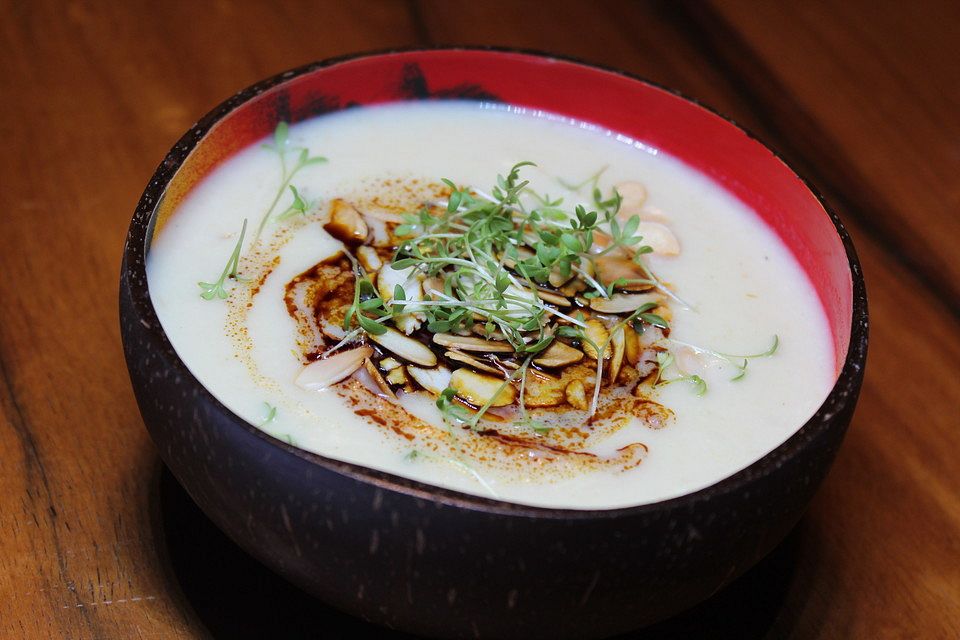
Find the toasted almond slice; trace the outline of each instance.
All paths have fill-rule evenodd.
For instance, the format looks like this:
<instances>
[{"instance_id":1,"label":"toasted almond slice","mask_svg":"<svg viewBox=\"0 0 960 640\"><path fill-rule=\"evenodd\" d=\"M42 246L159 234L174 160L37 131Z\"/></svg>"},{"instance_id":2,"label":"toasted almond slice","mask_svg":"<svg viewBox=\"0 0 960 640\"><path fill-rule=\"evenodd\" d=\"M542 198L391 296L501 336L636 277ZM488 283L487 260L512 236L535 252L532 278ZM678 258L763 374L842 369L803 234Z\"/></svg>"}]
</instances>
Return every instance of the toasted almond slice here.
<instances>
[{"instance_id":1,"label":"toasted almond slice","mask_svg":"<svg viewBox=\"0 0 960 640\"><path fill-rule=\"evenodd\" d=\"M504 373L495 367L469 354L454 350L448 350L444 355L449 359L469 365L475 369L499 375Z\"/></svg>"},{"instance_id":2,"label":"toasted almond slice","mask_svg":"<svg viewBox=\"0 0 960 640\"><path fill-rule=\"evenodd\" d=\"M488 402L494 407L511 405L516 399L516 390L511 384L504 385L503 379L493 377L477 373L467 368L460 368L453 372L449 385L455 390L457 395L471 404L478 407L486 405Z\"/></svg>"},{"instance_id":3,"label":"toasted almond slice","mask_svg":"<svg viewBox=\"0 0 960 640\"><path fill-rule=\"evenodd\" d=\"M579 410L588 410L588 405L586 395L586 390L582 381L578 380L573 380L565 387L565 398L570 405Z\"/></svg>"},{"instance_id":4,"label":"toasted almond slice","mask_svg":"<svg viewBox=\"0 0 960 640\"><path fill-rule=\"evenodd\" d=\"M631 326L628 325L623 327L625 344L625 357L629 365L636 366L639 361L641 351L639 342L639 338L636 332Z\"/></svg>"},{"instance_id":5,"label":"toasted almond slice","mask_svg":"<svg viewBox=\"0 0 960 640\"><path fill-rule=\"evenodd\" d=\"M442 293L443 291L443 281L436 277L431 276L424 279L422 283L422 290L426 296L432 298L436 297L436 293L433 292Z\"/></svg>"},{"instance_id":6,"label":"toasted almond slice","mask_svg":"<svg viewBox=\"0 0 960 640\"><path fill-rule=\"evenodd\" d=\"M383 265L382 261L379 256L376 250L372 247L364 245L357 248L356 253L359 262L368 273L378 271Z\"/></svg>"},{"instance_id":7,"label":"toasted almond slice","mask_svg":"<svg viewBox=\"0 0 960 640\"><path fill-rule=\"evenodd\" d=\"M643 237L642 244L650 246L655 254L664 255L678 255L680 252L680 246L678 241L674 234L666 225L657 222L641 221L637 233Z\"/></svg>"},{"instance_id":8,"label":"toasted almond slice","mask_svg":"<svg viewBox=\"0 0 960 640\"><path fill-rule=\"evenodd\" d=\"M313 362L303 368L295 380L296 385L307 390L322 390L344 379L352 374L364 364L364 360L373 354L373 349L367 345L361 347L337 353L327 358Z\"/></svg>"},{"instance_id":9,"label":"toasted almond slice","mask_svg":"<svg viewBox=\"0 0 960 640\"><path fill-rule=\"evenodd\" d=\"M403 289L407 301L422 299L421 281L417 278L418 273L414 266L396 270L392 265L386 265L380 270L377 285L378 292L385 302L393 301L396 285L400 285Z\"/></svg>"},{"instance_id":10,"label":"toasted almond slice","mask_svg":"<svg viewBox=\"0 0 960 640\"><path fill-rule=\"evenodd\" d=\"M611 336L610 343L613 349L613 354L611 358L609 373L609 378L612 384L616 382L624 359L625 351L625 340L623 328L621 327L615 330Z\"/></svg>"},{"instance_id":11,"label":"toasted almond slice","mask_svg":"<svg viewBox=\"0 0 960 640\"><path fill-rule=\"evenodd\" d=\"M643 291L651 289L653 285L637 281L649 279L647 274L636 264L628 258L617 256L604 256L597 259L597 276L602 283L607 284L622 279L628 282L617 288L630 291Z\"/></svg>"},{"instance_id":12,"label":"toasted almond slice","mask_svg":"<svg viewBox=\"0 0 960 640\"><path fill-rule=\"evenodd\" d=\"M396 368L402 366L402 364L394 358L388 357L381 359L379 365L382 370L387 372L391 371Z\"/></svg>"},{"instance_id":13,"label":"toasted almond slice","mask_svg":"<svg viewBox=\"0 0 960 640\"><path fill-rule=\"evenodd\" d=\"M406 300L412 302L423 300L421 281L422 274L413 266L403 269L396 269L389 265L385 265L377 274L377 289L382 299L389 304L394 298L395 289L398 284L403 289ZM398 313L393 320L394 324L407 335L411 334L421 326L423 321L423 313Z\"/></svg>"},{"instance_id":14,"label":"toasted almond slice","mask_svg":"<svg viewBox=\"0 0 960 640\"><path fill-rule=\"evenodd\" d=\"M368 357L364 362L364 367L366 371L376 384L382 393L389 398L396 399L396 395L395 394L377 367Z\"/></svg>"},{"instance_id":15,"label":"toasted almond slice","mask_svg":"<svg viewBox=\"0 0 960 640\"><path fill-rule=\"evenodd\" d=\"M583 352L555 339L547 349L542 352L538 357L533 360L535 364L545 367L560 367L580 361L584 356Z\"/></svg>"},{"instance_id":16,"label":"toasted almond slice","mask_svg":"<svg viewBox=\"0 0 960 640\"><path fill-rule=\"evenodd\" d=\"M626 181L615 184L614 188L621 197L621 201L618 215L624 218L628 218L633 215L639 214L643 206L647 199L647 191L645 187L642 183L634 181Z\"/></svg>"},{"instance_id":17,"label":"toasted almond slice","mask_svg":"<svg viewBox=\"0 0 960 640\"><path fill-rule=\"evenodd\" d=\"M407 366L407 373L422 387L428 391L436 395L440 395L444 390L450 386L451 372L447 367L440 365L432 368L423 368L412 366Z\"/></svg>"},{"instance_id":18,"label":"toasted almond slice","mask_svg":"<svg viewBox=\"0 0 960 640\"><path fill-rule=\"evenodd\" d=\"M346 335L346 331L338 324L334 324L327 321L322 317L319 322L320 329L324 335L336 341L340 341Z\"/></svg>"},{"instance_id":19,"label":"toasted almond slice","mask_svg":"<svg viewBox=\"0 0 960 640\"><path fill-rule=\"evenodd\" d=\"M382 209L365 207L361 214L367 217L373 218L385 222L400 224L404 221L400 214Z\"/></svg>"},{"instance_id":20,"label":"toasted almond slice","mask_svg":"<svg viewBox=\"0 0 960 640\"><path fill-rule=\"evenodd\" d=\"M524 384L524 404L528 407L548 407L562 404L565 400L564 390L567 383L556 378L549 378L545 379L534 375L528 375ZM527 370L532 374L536 370Z\"/></svg>"},{"instance_id":21,"label":"toasted almond slice","mask_svg":"<svg viewBox=\"0 0 960 640\"><path fill-rule=\"evenodd\" d=\"M359 211L351 204L341 199L335 199L331 204L330 220L324 225L324 229L333 236L347 244L354 245L362 244L366 240L369 230L367 225Z\"/></svg>"},{"instance_id":22,"label":"toasted almond slice","mask_svg":"<svg viewBox=\"0 0 960 640\"><path fill-rule=\"evenodd\" d=\"M588 286L586 282L579 278L572 280L558 289L561 294L568 297L573 297L577 294L585 290Z\"/></svg>"},{"instance_id":23,"label":"toasted almond slice","mask_svg":"<svg viewBox=\"0 0 960 640\"><path fill-rule=\"evenodd\" d=\"M565 297L556 293L537 288L537 294L543 301L556 306L567 307L571 305L571 302Z\"/></svg>"},{"instance_id":24,"label":"toasted almond slice","mask_svg":"<svg viewBox=\"0 0 960 640\"><path fill-rule=\"evenodd\" d=\"M412 338L408 337L394 329L386 327L386 332L380 335L369 334L370 339L377 343L395 355L407 361L429 367L436 365L437 361L435 354L424 344Z\"/></svg>"},{"instance_id":25,"label":"toasted almond slice","mask_svg":"<svg viewBox=\"0 0 960 640\"><path fill-rule=\"evenodd\" d=\"M559 288L568 282L576 275L572 270L566 277L562 275L557 267L554 267L548 276L548 282L554 287Z\"/></svg>"},{"instance_id":26,"label":"toasted almond slice","mask_svg":"<svg viewBox=\"0 0 960 640\"><path fill-rule=\"evenodd\" d=\"M594 310L603 313L628 313L636 310L645 304L651 303L658 303L662 300L660 296L653 294L615 294L609 298L593 298L590 302L590 307Z\"/></svg>"},{"instance_id":27,"label":"toasted almond slice","mask_svg":"<svg viewBox=\"0 0 960 640\"><path fill-rule=\"evenodd\" d=\"M509 343L486 340L470 336L460 336L444 333L438 333L433 335L433 342L449 348L464 351L473 351L491 353L511 353L515 350Z\"/></svg>"},{"instance_id":28,"label":"toasted almond slice","mask_svg":"<svg viewBox=\"0 0 960 640\"><path fill-rule=\"evenodd\" d=\"M599 347L602 347L609 337L609 333L606 327L600 321L595 318L590 318L586 322L585 336ZM582 347L586 355L596 360L598 355L597 349L590 342L584 341ZM612 353L611 345L607 344L603 353L603 359L607 359L611 357Z\"/></svg>"},{"instance_id":29,"label":"toasted almond slice","mask_svg":"<svg viewBox=\"0 0 960 640\"><path fill-rule=\"evenodd\" d=\"M483 323L488 319L484 316L477 317L475 314L476 323L471 327L470 331L486 340L499 341L506 341L506 336L501 331L495 330L488 335L487 334L486 329Z\"/></svg>"},{"instance_id":30,"label":"toasted almond slice","mask_svg":"<svg viewBox=\"0 0 960 640\"><path fill-rule=\"evenodd\" d=\"M385 379L391 384L396 385L406 385L408 382L408 378L406 374L406 366L400 366L391 370L390 370Z\"/></svg>"}]
</instances>

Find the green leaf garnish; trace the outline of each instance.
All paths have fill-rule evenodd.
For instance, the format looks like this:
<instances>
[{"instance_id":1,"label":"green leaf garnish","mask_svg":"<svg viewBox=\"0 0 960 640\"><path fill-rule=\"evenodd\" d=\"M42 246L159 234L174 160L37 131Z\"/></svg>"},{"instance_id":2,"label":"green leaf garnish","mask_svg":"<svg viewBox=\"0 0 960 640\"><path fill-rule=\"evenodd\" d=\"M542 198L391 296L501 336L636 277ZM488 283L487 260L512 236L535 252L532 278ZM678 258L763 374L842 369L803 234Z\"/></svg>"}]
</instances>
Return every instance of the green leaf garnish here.
<instances>
[{"instance_id":1,"label":"green leaf garnish","mask_svg":"<svg viewBox=\"0 0 960 640\"><path fill-rule=\"evenodd\" d=\"M229 296L224 286L227 278L238 279L239 260L247 226L247 219L245 218L243 222L240 235L223 271L217 281L212 283L208 282L198 282L198 286L202 289L200 296L206 300L212 300L216 298L225 299Z\"/></svg>"},{"instance_id":2,"label":"green leaf garnish","mask_svg":"<svg viewBox=\"0 0 960 640\"><path fill-rule=\"evenodd\" d=\"M308 207L291 183L298 172L305 167L326 162L326 158L319 156L310 156L308 149L301 147L290 147L289 142L289 124L282 121L277 124L273 136L273 143L263 147L277 154L281 168L280 184L275 196L262 217L255 235L255 241L259 238L267 224L273 217L274 212L281 198L288 188L292 189L294 200L290 207L276 217L276 221L283 221L299 213L303 214L307 211ZM295 163L288 165L288 155L296 154Z\"/></svg>"}]
</instances>

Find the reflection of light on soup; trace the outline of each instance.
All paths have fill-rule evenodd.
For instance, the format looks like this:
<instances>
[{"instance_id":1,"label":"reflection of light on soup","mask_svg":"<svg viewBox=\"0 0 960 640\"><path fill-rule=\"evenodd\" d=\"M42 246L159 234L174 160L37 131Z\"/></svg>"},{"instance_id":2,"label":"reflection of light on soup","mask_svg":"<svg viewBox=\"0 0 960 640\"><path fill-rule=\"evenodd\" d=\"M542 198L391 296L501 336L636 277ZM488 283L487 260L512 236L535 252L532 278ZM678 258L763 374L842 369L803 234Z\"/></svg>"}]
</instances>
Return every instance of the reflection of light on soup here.
<instances>
[{"instance_id":1,"label":"reflection of light on soup","mask_svg":"<svg viewBox=\"0 0 960 640\"><path fill-rule=\"evenodd\" d=\"M442 486L526 504L580 508L608 508L652 502L702 488L746 466L785 440L815 411L833 383L833 359L828 328L814 291L787 251L754 214L702 176L670 158L619 142L606 132L469 104L450 103L375 107L327 116L290 128L290 144L327 157L330 162L305 166L291 181L308 207L305 214L287 208L294 199L288 191L251 250L252 239L282 180L277 154L256 145L229 161L196 188L156 238L148 260L149 290L164 328L188 367L215 396L246 420L305 449ZM361 211L377 209L383 219L450 193L436 183L442 177L483 190L520 159L537 162L522 175L538 193L591 205L590 181L577 192L568 188L606 167L597 184L605 192L624 181L642 182L648 193L640 216L673 232L681 248L679 256L648 255L652 270L694 309L670 303L672 359L664 378L699 375L708 388L701 397L688 381L654 387L641 362L626 362L624 373L602 385L595 417L589 421L582 396L569 392L534 409L550 428L536 432L515 423L512 406L495 407L472 431L443 421L427 386L395 373L393 353L374 344L370 362L344 381L318 392L293 384L304 365L332 346L342 328L342 306L353 298L354 279L340 253L343 245L324 230L333 209L345 202ZM228 299L202 300L197 282L217 278L236 244L243 219L250 223L239 264L243 282L227 281ZM593 392L590 354L563 370L543 368L530 385L567 385L579 375ZM764 352L775 334L781 338L776 355L751 361L742 379L731 365L685 344L736 354ZM451 360L426 337L443 366L493 376L468 355ZM394 223L370 219L369 238ZM382 394L370 378L391 376ZM570 348L590 349L572 340Z\"/></svg>"}]
</instances>

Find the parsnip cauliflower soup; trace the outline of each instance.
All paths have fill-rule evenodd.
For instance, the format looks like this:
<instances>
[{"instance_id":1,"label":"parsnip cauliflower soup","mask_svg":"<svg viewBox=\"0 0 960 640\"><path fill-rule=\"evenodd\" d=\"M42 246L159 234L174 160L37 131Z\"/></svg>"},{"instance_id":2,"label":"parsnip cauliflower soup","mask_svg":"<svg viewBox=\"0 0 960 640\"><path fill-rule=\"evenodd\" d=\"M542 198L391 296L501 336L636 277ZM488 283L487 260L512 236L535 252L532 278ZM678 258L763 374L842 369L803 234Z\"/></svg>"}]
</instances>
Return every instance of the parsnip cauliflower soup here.
<instances>
[{"instance_id":1,"label":"parsnip cauliflower soup","mask_svg":"<svg viewBox=\"0 0 960 640\"><path fill-rule=\"evenodd\" d=\"M201 182L157 229L146 261L150 294L164 330L187 367L222 403L251 424L304 450L468 493L536 506L604 510L654 502L702 489L753 463L795 433L825 399L836 377L832 339L818 297L792 255L756 214L708 178L659 151L605 129L540 112L476 102L439 102L360 107L289 126L281 122L273 136L236 154Z\"/></svg>"}]
</instances>

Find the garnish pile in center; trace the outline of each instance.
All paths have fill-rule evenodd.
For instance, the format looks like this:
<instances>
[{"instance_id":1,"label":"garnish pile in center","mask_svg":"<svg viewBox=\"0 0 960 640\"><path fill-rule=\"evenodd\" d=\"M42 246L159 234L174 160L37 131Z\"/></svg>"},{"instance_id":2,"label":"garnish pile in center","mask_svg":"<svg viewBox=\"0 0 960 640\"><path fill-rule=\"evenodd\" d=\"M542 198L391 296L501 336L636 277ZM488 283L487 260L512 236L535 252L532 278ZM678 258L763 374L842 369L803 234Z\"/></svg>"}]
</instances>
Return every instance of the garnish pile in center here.
<instances>
[{"instance_id":1,"label":"garnish pile in center","mask_svg":"<svg viewBox=\"0 0 960 640\"><path fill-rule=\"evenodd\" d=\"M526 163L518 164L489 191L457 186L446 179L439 197L412 214L362 212L345 201L333 201L325 229L343 242L346 250L314 268L327 291L314 294L317 326L336 342L303 369L296 383L310 389L325 388L360 372L377 394L394 400L398 393L430 392L447 421L481 431L486 423L509 423L541 434L558 425L584 424L597 418L601 389L611 398L643 397L655 384L663 384L670 300L680 301L645 265L645 254L677 254L680 246L667 226L639 218L646 191L640 183L620 183L606 199L596 186L597 175L579 187L592 184L592 206L563 209L563 202L534 192L520 174ZM352 297L342 295L352 284Z\"/></svg>"}]
</instances>

